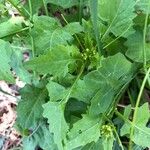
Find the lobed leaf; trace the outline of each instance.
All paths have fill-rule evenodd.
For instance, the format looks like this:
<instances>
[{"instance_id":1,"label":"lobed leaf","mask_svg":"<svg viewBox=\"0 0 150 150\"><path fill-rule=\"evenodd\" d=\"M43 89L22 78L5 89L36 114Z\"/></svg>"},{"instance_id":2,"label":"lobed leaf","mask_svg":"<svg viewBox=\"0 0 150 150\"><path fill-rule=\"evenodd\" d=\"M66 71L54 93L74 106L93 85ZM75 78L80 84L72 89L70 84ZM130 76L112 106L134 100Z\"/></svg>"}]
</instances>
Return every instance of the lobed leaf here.
<instances>
[{"instance_id":1,"label":"lobed leaf","mask_svg":"<svg viewBox=\"0 0 150 150\"><path fill-rule=\"evenodd\" d=\"M60 104L56 102L49 102L43 105L44 110L43 115L43 116L48 119L49 127L50 132L54 134L54 141L57 145L59 150L63 150L63 144L66 138L66 134L69 128L65 120L64 115L64 110L63 105Z\"/></svg>"},{"instance_id":2,"label":"lobed leaf","mask_svg":"<svg viewBox=\"0 0 150 150\"><path fill-rule=\"evenodd\" d=\"M47 97L47 93L46 89L41 89L29 86L30 85L26 85L21 91L21 95L22 99L18 104L17 109L17 123L24 129L28 129L36 126L41 119L43 111L42 105L45 103L45 98Z\"/></svg>"},{"instance_id":3,"label":"lobed leaf","mask_svg":"<svg viewBox=\"0 0 150 150\"><path fill-rule=\"evenodd\" d=\"M34 58L24 64L25 68L31 70L38 72L40 74L46 74L48 73L55 76L60 76L64 77L69 71L68 69L68 65L76 62L76 60L79 60L74 57L72 57L73 54L76 50L77 49L73 46L63 46L61 45L54 48L54 49L48 52L44 55L42 55L36 58Z\"/></svg>"},{"instance_id":4,"label":"lobed leaf","mask_svg":"<svg viewBox=\"0 0 150 150\"><path fill-rule=\"evenodd\" d=\"M78 98L81 94L81 98L77 99L89 103L91 103L91 105L89 109L91 115L100 115L98 114L107 112L112 103L114 103L116 94L120 91L121 88L129 82L132 78L134 70L133 67L132 63L127 60L122 54L119 53L115 55L107 58L102 61L102 67L101 67L97 70L91 72L86 75L83 80L82 85L84 85L82 90L79 91L79 90L81 86L81 81L76 84L75 89L79 89L75 91L74 91L73 95Z\"/></svg>"},{"instance_id":5,"label":"lobed leaf","mask_svg":"<svg viewBox=\"0 0 150 150\"><path fill-rule=\"evenodd\" d=\"M106 28L105 31L105 37L102 38L104 38L111 32L116 36L118 36L123 35L121 36L126 37L134 32L133 25L133 20L136 16L136 14L134 12L134 8L136 4L135 0L112 0L114 1L106 0L103 0L99 1L99 17L103 20L107 22L107 26L105 27L102 26L101 28ZM122 35L123 34L126 30L126 33Z\"/></svg>"},{"instance_id":6,"label":"lobed leaf","mask_svg":"<svg viewBox=\"0 0 150 150\"><path fill-rule=\"evenodd\" d=\"M61 25L56 19L44 16L34 16L33 21L34 19L34 26L31 32L32 37L34 37L34 43L35 49L37 54L43 53L48 50L53 48L54 47L58 45L66 45L73 40L72 34L73 35L76 33L78 33L82 31L83 31L83 29L80 24L76 22L72 23L69 24L64 27L61 26Z\"/></svg>"}]
</instances>

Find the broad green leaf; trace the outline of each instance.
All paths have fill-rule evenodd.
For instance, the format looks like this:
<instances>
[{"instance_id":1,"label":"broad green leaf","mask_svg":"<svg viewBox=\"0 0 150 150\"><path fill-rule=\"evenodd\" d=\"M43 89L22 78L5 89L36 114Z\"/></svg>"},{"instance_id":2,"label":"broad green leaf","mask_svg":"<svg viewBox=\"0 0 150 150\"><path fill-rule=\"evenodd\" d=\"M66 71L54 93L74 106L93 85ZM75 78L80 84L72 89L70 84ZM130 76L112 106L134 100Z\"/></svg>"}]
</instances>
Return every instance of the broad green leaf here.
<instances>
[{"instance_id":1,"label":"broad green leaf","mask_svg":"<svg viewBox=\"0 0 150 150\"><path fill-rule=\"evenodd\" d=\"M128 47L128 49L126 53L127 56L134 61L139 62L143 62L143 52L144 48L143 43L143 36L141 32L139 31L136 32L128 37L127 40L128 41L124 44ZM145 43L146 59L147 61L150 60L150 43Z\"/></svg>"},{"instance_id":2,"label":"broad green leaf","mask_svg":"<svg viewBox=\"0 0 150 150\"><path fill-rule=\"evenodd\" d=\"M44 110L43 115L43 116L48 119L49 127L50 132L54 134L54 141L57 145L59 150L63 150L63 144L66 139L66 134L68 131L68 126L65 120L64 115L64 106L59 103L55 102L49 102L43 105Z\"/></svg>"},{"instance_id":3,"label":"broad green leaf","mask_svg":"<svg viewBox=\"0 0 150 150\"><path fill-rule=\"evenodd\" d=\"M65 145L66 149L67 150L71 150L78 147L83 146L87 144L92 142L92 141L96 142L99 139L100 135L100 130L101 122L100 118L90 118L89 116L85 115L84 115L82 119L76 122L73 126L73 127L68 134L68 140Z\"/></svg>"},{"instance_id":4,"label":"broad green leaf","mask_svg":"<svg viewBox=\"0 0 150 150\"><path fill-rule=\"evenodd\" d=\"M126 31L127 32L123 35L121 36L126 37L134 32L133 27L132 29L133 23L133 21L132 21L136 16L136 14L134 12L134 8L136 3L135 0L102 0L100 1L99 2L99 16L102 20L106 21L108 25L106 26L105 35L106 37L111 31L115 36L119 36ZM103 26L100 27L103 28L104 28ZM103 38L105 38L104 36Z\"/></svg>"},{"instance_id":5,"label":"broad green leaf","mask_svg":"<svg viewBox=\"0 0 150 150\"><path fill-rule=\"evenodd\" d=\"M137 116L135 121L134 130L134 134L132 140L134 143L140 146L145 147L150 147L150 128L146 127L148 121L150 117L149 108L147 103L144 104L140 107L138 109ZM121 129L121 133L122 137L124 135L128 135L130 133L130 129L132 124L130 124L126 122Z\"/></svg>"},{"instance_id":6,"label":"broad green leaf","mask_svg":"<svg viewBox=\"0 0 150 150\"><path fill-rule=\"evenodd\" d=\"M18 104L17 109L17 123L24 129L28 129L35 126L40 120L41 119L43 110L42 105L43 104L45 103L45 98L47 97L47 93L46 89L41 89L29 86L30 85L26 85L21 91L21 100Z\"/></svg>"},{"instance_id":7,"label":"broad green leaf","mask_svg":"<svg viewBox=\"0 0 150 150\"><path fill-rule=\"evenodd\" d=\"M72 56L73 54L77 49L73 46L57 46L52 50L48 52L44 55L42 55L36 58L34 58L29 61L25 63L25 68L38 72L40 74L47 74L47 73L51 74L55 76L64 76L69 72L68 67L69 64L75 63L75 62L77 59Z\"/></svg>"},{"instance_id":8,"label":"broad green leaf","mask_svg":"<svg viewBox=\"0 0 150 150\"><path fill-rule=\"evenodd\" d=\"M69 24L64 27L61 26L61 25L56 19L44 16L35 16L34 19L34 26L32 30L31 29L31 34L34 39L34 44L36 51L37 54L42 53L48 49L50 49L58 45L67 45L67 43L72 41L73 39L72 35L76 34L74 33L78 33L82 31L84 31L83 30L80 24L76 22L72 23Z\"/></svg>"},{"instance_id":9,"label":"broad green leaf","mask_svg":"<svg viewBox=\"0 0 150 150\"><path fill-rule=\"evenodd\" d=\"M64 8L68 8L78 4L80 2L77 0L66 0L68 1L64 0L46 0L46 2L49 2L56 5L60 6Z\"/></svg>"},{"instance_id":10,"label":"broad green leaf","mask_svg":"<svg viewBox=\"0 0 150 150\"><path fill-rule=\"evenodd\" d=\"M116 99L114 99L117 93L118 94L122 87L128 83L131 79L132 75L132 64L121 54L117 54L102 61L102 67L97 71L92 72L88 74L85 78L85 83L86 81L87 86L92 86L93 89L91 91L92 97L91 102L90 113L93 114L98 115L99 113L103 113L108 111L108 109L114 101Z\"/></svg>"},{"instance_id":11,"label":"broad green leaf","mask_svg":"<svg viewBox=\"0 0 150 150\"><path fill-rule=\"evenodd\" d=\"M12 50L9 43L4 41L0 39L0 80L5 80L7 82L11 83L15 83L14 77L13 76L10 70L11 69L10 65L11 61Z\"/></svg>"},{"instance_id":12,"label":"broad green leaf","mask_svg":"<svg viewBox=\"0 0 150 150\"><path fill-rule=\"evenodd\" d=\"M4 38L4 37L13 35L14 34L22 31L23 30L23 26L21 25L25 22L24 21L23 17L13 17L7 21L0 23L0 38ZM26 29L28 29L27 27ZM25 28L24 29L25 31Z\"/></svg>"},{"instance_id":13,"label":"broad green leaf","mask_svg":"<svg viewBox=\"0 0 150 150\"><path fill-rule=\"evenodd\" d=\"M24 150L35 150L37 146L40 146L42 149L47 150L57 150L57 148L55 144L54 143L53 136L49 131L45 125L46 124L40 124L37 130L33 135L29 135L29 136L23 138L23 146Z\"/></svg>"},{"instance_id":14,"label":"broad green leaf","mask_svg":"<svg viewBox=\"0 0 150 150\"><path fill-rule=\"evenodd\" d=\"M119 53L115 55L107 58L102 61L102 67L101 67L97 70L91 72L86 75L83 80L84 82L81 84L85 84L86 88L82 89L79 94L80 95L82 95L81 99L77 99L85 101L85 97L87 97L87 103L91 103L91 105L89 109L91 115L98 115L101 113L107 112L110 106L114 103L116 94L118 94L122 87L123 87L132 79L133 71L134 70L132 64L121 54ZM78 81L76 89L79 85L80 88L80 84ZM76 92L76 98L78 94ZM88 94L87 92L88 90Z\"/></svg>"}]
</instances>

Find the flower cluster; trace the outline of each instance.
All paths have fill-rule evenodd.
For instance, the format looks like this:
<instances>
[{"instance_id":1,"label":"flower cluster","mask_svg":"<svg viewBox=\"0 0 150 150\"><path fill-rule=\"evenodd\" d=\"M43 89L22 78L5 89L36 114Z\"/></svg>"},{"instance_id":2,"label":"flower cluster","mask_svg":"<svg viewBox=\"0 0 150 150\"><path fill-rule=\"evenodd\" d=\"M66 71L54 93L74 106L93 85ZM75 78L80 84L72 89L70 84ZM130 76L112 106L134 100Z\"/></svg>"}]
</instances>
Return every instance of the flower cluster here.
<instances>
[{"instance_id":1,"label":"flower cluster","mask_svg":"<svg viewBox=\"0 0 150 150\"><path fill-rule=\"evenodd\" d=\"M101 135L107 138L112 137L113 133L112 134L112 129L111 125L103 125L101 128Z\"/></svg>"}]
</instances>

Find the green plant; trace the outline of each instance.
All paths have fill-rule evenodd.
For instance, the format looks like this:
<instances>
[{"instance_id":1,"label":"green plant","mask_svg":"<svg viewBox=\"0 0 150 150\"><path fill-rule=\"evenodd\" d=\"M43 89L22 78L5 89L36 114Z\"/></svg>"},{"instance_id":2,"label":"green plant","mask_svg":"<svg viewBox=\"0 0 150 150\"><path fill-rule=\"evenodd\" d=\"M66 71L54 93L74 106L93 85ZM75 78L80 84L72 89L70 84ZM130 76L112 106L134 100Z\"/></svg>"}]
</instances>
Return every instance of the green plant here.
<instances>
[{"instance_id":1,"label":"green plant","mask_svg":"<svg viewBox=\"0 0 150 150\"><path fill-rule=\"evenodd\" d=\"M15 75L24 82L25 86L19 91L21 98L17 107L17 116L16 127L20 132L23 138L23 150L34 150L39 147L45 150L113 150L126 149L133 150L137 149L141 150L150 147L150 137L149 120L150 116L148 107L150 83L149 75L150 71L150 31L150 0L144 0L57 0L37 0L39 1L30 0L23 2L16 0L1 0L0 8L2 8L0 12L0 80L4 80L11 84L15 84ZM17 11L18 15L10 18L9 9L6 4L10 4ZM29 53L29 60L23 60L24 53Z\"/></svg>"}]
</instances>

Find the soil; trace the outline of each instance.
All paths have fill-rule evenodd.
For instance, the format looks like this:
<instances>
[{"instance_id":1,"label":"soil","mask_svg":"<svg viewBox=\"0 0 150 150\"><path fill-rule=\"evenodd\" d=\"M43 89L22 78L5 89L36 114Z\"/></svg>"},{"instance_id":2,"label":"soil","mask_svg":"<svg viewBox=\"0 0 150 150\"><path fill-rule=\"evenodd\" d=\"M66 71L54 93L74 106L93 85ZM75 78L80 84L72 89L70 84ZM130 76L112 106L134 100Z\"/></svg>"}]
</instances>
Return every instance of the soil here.
<instances>
[{"instance_id":1,"label":"soil","mask_svg":"<svg viewBox=\"0 0 150 150\"><path fill-rule=\"evenodd\" d=\"M18 95L18 90L25 85L17 79L16 80L16 85L9 85L3 81L0 81L0 149L3 150L9 150L13 148L21 147L21 137L17 131L16 130L14 126L17 114L16 115L16 110L17 102L20 98L19 93Z\"/></svg>"}]
</instances>

